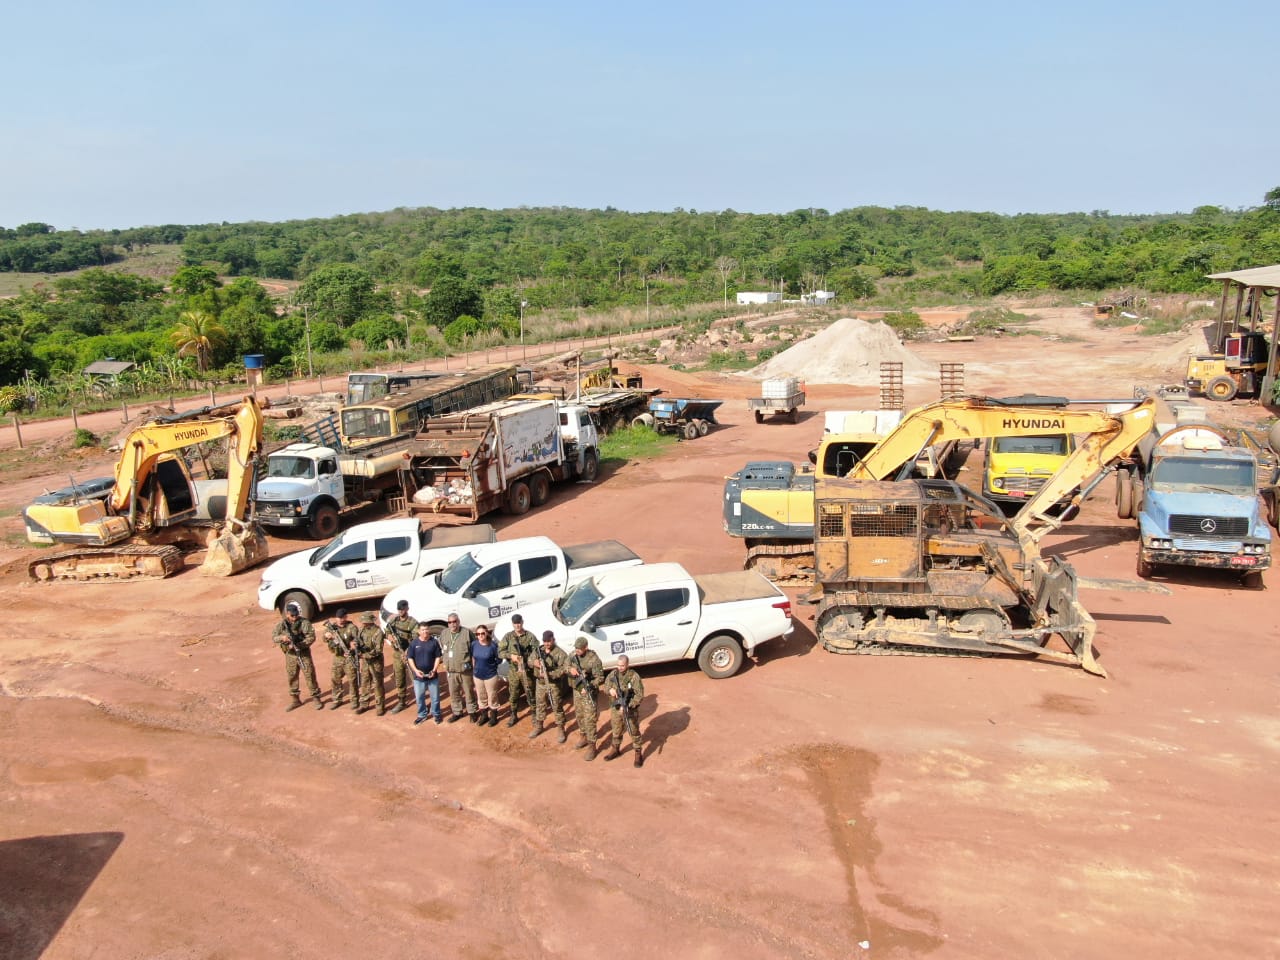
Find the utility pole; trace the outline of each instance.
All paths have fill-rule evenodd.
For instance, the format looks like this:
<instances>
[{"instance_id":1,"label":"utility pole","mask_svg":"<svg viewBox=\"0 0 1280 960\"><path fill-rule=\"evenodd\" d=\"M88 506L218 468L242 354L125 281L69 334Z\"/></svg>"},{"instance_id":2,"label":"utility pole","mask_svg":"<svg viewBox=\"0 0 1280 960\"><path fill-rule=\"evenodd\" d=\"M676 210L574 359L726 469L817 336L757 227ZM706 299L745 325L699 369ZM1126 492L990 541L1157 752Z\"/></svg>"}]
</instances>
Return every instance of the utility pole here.
<instances>
[{"instance_id":1,"label":"utility pole","mask_svg":"<svg viewBox=\"0 0 1280 960\"><path fill-rule=\"evenodd\" d=\"M524 327L523 317L525 308L528 306L528 301L522 298L520 301L519 326L519 332L522 355L522 360L527 362L527 353L525 348Z\"/></svg>"},{"instance_id":2,"label":"utility pole","mask_svg":"<svg viewBox=\"0 0 1280 960\"><path fill-rule=\"evenodd\" d=\"M308 374L309 378L314 378L314 370L312 356L312 350L309 321L309 307L304 304L304 317L308 370Z\"/></svg>"}]
</instances>

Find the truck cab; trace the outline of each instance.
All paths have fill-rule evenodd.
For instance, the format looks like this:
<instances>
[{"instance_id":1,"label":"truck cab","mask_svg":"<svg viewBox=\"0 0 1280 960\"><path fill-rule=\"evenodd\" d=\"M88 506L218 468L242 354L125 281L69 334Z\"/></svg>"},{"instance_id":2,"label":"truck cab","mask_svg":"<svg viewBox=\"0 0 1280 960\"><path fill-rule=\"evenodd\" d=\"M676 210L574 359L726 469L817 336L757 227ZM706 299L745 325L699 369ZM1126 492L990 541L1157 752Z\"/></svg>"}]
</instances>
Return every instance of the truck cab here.
<instances>
[{"instance_id":1,"label":"truck cab","mask_svg":"<svg viewBox=\"0 0 1280 960\"><path fill-rule=\"evenodd\" d=\"M331 535L336 531L337 512L345 506L344 480L335 449L311 443L299 442L268 455L265 473L258 479L256 504L259 520L266 525L314 529L317 513L325 507L333 511L333 529L320 529L315 534L318 539Z\"/></svg>"},{"instance_id":2,"label":"truck cab","mask_svg":"<svg viewBox=\"0 0 1280 960\"><path fill-rule=\"evenodd\" d=\"M1063 463L1075 449L1075 440L1071 434L1057 433L1038 436L1011 436L994 438L987 443L983 473L983 494L1007 512L1015 512L1058 472Z\"/></svg>"}]
</instances>

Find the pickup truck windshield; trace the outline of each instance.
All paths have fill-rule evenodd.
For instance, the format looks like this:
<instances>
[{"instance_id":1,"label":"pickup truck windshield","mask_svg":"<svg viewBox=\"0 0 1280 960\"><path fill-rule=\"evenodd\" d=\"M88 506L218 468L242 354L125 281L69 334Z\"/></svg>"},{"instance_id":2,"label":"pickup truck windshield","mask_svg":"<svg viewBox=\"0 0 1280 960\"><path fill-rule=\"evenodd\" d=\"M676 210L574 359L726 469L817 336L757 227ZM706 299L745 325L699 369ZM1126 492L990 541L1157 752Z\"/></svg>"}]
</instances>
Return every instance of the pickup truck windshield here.
<instances>
[{"instance_id":1,"label":"pickup truck windshield","mask_svg":"<svg viewBox=\"0 0 1280 960\"><path fill-rule=\"evenodd\" d=\"M1236 460L1217 460L1200 457L1168 457L1158 461L1154 466L1152 476L1153 489L1164 492L1196 492L1200 489L1211 488L1216 491L1248 496L1257 493L1254 466L1251 462Z\"/></svg>"},{"instance_id":2,"label":"pickup truck windshield","mask_svg":"<svg viewBox=\"0 0 1280 960\"><path fill-rule=\"evenodd\" d=\"M339 551L345 544L344 542L345 534L341 534L329 544L313 553L309 560L310 565L314 566L319 564Z\"/></svg>"},{"instance_id":3,"label":"pickup truck windshield","mask_svg":"<svg viewBox=\"0 0 1280 960\"><path fill-rule=\"evenodd\" d=\"M314 468L314 461L304 457L286 456L273 456L268 459L267 472L267 477L309 479L313 479L315 475Z\"/></svg>"},{"instance_id":4,"label":"pickup truck windshield","mask_svg":"<svg viewBox=\"0 0 1280 960\"><path fill-rule=\"evenodd\" d=\"M481 568L470 553L464 553L449 563L437 577L437 584L442 591L448 594L457 594L463 587Z\"/></svg>"},{"instance_id":5,"label":"pickup truck windshield","mask_svg":"<svg viewBox=\"0 0 1280 960\"><path fill-rule=\"evenodd\" d=\"M564 625L573 625L579 620L602 599L602 595L595 586L593 580L589 578L572 587L559 602L555 610L556 617Z\"/></svg>"},{"instance_id":6,"label":"pickup truck windshield","mask_svg":"<svg viewBox=\"0 0 1280 960\"><path fill-rule=\"evenodd\" d=\"M1023 437L1003 437L994 439L992 449L993 453L1014 454L1035 454L1065 456L1067 452L1067 439L1065 435L1055 436Z\"/></svg>"}]
</instances>

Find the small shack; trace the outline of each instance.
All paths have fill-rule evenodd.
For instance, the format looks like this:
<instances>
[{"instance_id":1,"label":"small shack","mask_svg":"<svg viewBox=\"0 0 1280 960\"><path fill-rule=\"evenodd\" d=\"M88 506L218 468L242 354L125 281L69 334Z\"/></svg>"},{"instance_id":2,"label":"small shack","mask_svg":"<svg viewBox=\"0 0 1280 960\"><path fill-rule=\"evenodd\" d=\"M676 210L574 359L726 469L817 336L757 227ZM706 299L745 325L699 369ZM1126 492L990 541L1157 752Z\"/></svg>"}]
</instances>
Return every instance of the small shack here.
<instances>
[{"instance_id":1,"label":"small shack","mask_svg":"<svg viewBox=\"0 0 1280 960\"><path fill-rule=\"evenodd\" d=\"M89 364L82 372L98 381L115 385L120 375L135 367L134 362L118 361L109 358Z\"/></svg>"},{"instance_id":2,"label":"small shack","mask_svg":"<svg viewBox=\"0 0 1280 960\"><path fill-rule=\"evenodd\" d=\"M778 292L738 292L736 295L736 301L738 305L764 304L781 302L783 296Z\"/></svg>"}]
</instances>

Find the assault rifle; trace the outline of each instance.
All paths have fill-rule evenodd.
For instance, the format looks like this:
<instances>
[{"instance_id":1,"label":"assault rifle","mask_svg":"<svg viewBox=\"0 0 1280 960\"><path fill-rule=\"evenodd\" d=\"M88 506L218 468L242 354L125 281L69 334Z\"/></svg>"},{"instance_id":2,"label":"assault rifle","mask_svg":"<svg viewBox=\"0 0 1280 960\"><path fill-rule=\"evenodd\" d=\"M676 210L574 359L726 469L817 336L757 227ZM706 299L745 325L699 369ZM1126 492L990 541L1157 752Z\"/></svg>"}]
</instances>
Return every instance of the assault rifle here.
<instances>
[{"instance_id":1,"label":"assault rifle","mask_svg":"<svg viewBox=\"0 0 1280 960\"><path fill-rule=\"evenodd\" d=\"M579 656L575 653L573 656L574 667L579 671L577 677L573 678L573 685L577 688L586 696L590 698L594 698L595 690L591 683L587 672L581 661Z\"/></svg>"},{"instance_id":2,"label":"assault rifle","mask_svg":"<svg viewBox=\"0 0 1280 960\"><path fill-rule=\"evenodd\" d=\"M340 631L336 630L332 624L326 624L325 631L326 639L331 641L341 652L343 659L349 662L350 666L353 699L358 708L360 699L359 688L359 676L360 672L358 650L348 646Z\"/></svg>"},{"instance_id":3,"label":"assault rifle","mask_svg":"<svg viewBox=\"0 0 1280 960\"><path fill-rule=\"evenodd\" d=\"M295 656L301 658L304 654L304 649L298 645L299 633L295 631L295 623L290 622L287 618L284 621L286 635L290 646ZM302 629L298 626L298 630Z\"/></svg>"},{"instance_id":4,"label":"assault rifle","mask_svg":"<svg viewBox=\"0 0 1280 960\"><path fill-rule=\"evenodd\" d=\"M632 712L633 708L631 701L634 692L629 686L624 689L621 679L621 674L615 669L611 677L611 688L613 695L613 708L621 710L625 725L635 742L639 744L639 732L636 725L636 719Z\"/></svg>"}]
</instances>

